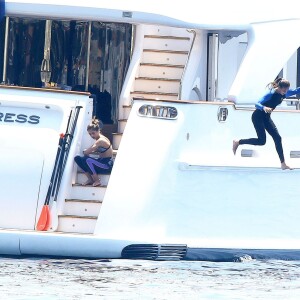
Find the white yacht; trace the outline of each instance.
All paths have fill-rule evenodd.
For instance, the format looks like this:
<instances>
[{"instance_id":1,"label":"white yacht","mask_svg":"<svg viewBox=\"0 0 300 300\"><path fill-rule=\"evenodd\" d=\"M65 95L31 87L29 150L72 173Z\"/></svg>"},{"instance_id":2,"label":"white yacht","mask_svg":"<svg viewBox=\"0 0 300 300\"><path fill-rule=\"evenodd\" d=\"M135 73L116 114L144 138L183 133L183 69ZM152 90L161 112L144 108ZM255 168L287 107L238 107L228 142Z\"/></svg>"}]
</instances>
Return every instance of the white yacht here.
<instances>
[{"instance_id":1,"label":"white yacht","mask_svg":"<svg viewBox=\"0 0 300 300\"><path fill-rule=\"evenodd\" d=\"M300 19L293 10L273 12L263 3L255 14L248 13L254 2L214 1L205 2L202 9L196 8L191 0L164 3L136 1L61 1L10 0L1 2L0 59L0 161L0 254L92 258L132 258L166 260L234 260L244 255L260 258L300 259L300 177L299 98L286 99L272 114L282 136L285 158L294 170L282 170L272 139L268 138L264 147L241 145L233 156L232 139L255 136L251 118L255 104L266 91L265 86L280 74L290 80L292 87L300 86ZM111 174L99 174L102 187L83 186L84 173L73 161L93 142L85 130L94 115L103 122L102 132L112 141L115 158ZM48 209L45 224L39 228L45 205Z\"/></svg>"}]
</instances>

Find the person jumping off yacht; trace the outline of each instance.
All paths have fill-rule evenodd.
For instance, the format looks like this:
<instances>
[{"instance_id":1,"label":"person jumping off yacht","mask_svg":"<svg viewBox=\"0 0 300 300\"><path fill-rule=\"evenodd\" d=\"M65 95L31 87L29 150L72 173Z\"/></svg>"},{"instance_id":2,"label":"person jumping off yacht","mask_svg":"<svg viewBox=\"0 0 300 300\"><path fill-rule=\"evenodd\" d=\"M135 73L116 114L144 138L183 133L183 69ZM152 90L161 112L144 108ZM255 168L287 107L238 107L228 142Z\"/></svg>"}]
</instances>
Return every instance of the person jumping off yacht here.
<instances>
[{"instance_id":1,"label":"person jumping off yacht","mask_svg":"<svg viewBox=\"0 0 300 300\"><path fill-rule=\"evenodd\" d=\"M108 138L104 136L101 132L99 122L100 121L93 117L91 124L87 125L87 130L89 134L96 142L92 146L88 148L83 151L84 156L76 156L74 159L77 164L85 173L87 177L87 181L82 185L87 185L100 186L101 184L100 180L97 173L106 173L111 171L113 164L113 153L112 146ZM99 153L99 158L93 158L88 156L93 153Z\"/></svg>"},{"instance_id":2,"label":"person jumping off yacht","mask_svg":"<svg viewBox=\"0 0 300 300\"><path fill-rule=\"evenodd\" d=\"M247 144L254 145L265 145L266 141L266 131L270 134L273 139L275 144L276 150L280 159L282 170L291 169L285 162L282 144L282 140L277 128L271 118L271 114L274 109L280 104L281 104L284 98L300 93L300 87L294 90L290 90L290 83L287 79L278 78L273 82L268 85L270 92L263 96L259 102L255 104L256 109L252 115L252 121L257 134L257 138L242 139L233 141L233 152L235 156L237 149L239 145Z\"/></svg>"}]
</instances>

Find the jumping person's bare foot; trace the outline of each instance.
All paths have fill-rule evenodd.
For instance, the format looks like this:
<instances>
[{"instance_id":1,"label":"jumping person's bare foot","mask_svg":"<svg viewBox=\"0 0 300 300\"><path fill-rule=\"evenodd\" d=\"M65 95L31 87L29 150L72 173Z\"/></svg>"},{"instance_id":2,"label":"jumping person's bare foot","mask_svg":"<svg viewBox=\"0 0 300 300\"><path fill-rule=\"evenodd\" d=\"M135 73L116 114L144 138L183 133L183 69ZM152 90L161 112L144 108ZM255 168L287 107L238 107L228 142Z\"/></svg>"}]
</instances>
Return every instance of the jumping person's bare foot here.
<instances>
[{"instance_id":1,"label":"jumping person's bare foot","mask_svg":"<svg viewBox=\"0 0 300 300\"><path fill-rule=\"evenodd\" d=\"M281 164L281 169L284 170L288 170L286 169L293 170L293 168L292 168L285 164L287 163L284 162L282 163Z\"/></svg>"},{"instance_id":2,"label":"jumping person's bare foot","mask_svg":"<svg viewBox=\"0 0 300 300\"><path fill-rule=\"evenodd\" d=\"M237 140L233 140L233 145L232 149L235 156L238 147L239 145L239 141Z\"/></svg>"}]
</instances>

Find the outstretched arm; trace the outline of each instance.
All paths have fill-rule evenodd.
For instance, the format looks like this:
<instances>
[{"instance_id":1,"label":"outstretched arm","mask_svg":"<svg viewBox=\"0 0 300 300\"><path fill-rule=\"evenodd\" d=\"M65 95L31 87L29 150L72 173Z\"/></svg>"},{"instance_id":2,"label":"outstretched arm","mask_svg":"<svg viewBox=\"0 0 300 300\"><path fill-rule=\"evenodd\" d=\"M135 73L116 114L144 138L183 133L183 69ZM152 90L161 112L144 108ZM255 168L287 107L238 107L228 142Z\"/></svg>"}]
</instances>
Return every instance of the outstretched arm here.
<instances>
[{"instance_id":1,"label":"outstretched arm","mask_svg":"<svg viewBox=\"0 0 300 300\"><path fill-rule=\"evenodd\" d=\"M300 87L297 88L292 90L291 89L287 91L286 96L287 97L297 94L300 94Z\"/></svg>"}]
</instances>

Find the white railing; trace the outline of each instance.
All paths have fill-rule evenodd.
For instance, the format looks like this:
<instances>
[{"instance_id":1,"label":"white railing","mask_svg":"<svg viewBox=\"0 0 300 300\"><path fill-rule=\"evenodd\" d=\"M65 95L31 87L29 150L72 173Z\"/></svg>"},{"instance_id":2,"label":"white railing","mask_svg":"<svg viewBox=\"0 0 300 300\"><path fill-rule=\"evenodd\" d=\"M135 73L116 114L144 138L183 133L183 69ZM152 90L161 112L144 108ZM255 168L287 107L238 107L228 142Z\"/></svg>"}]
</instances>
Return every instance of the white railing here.
<instances>
[{"instance_id":1,"label":"white railing","mask_svg":"<svg viewBox=\"0 0 300 300\"><path fill-rule=\"evenodd\" d=\"M283 100L283 101L287 102L287 104L286 102L287 106L295 106L296 110L300 110L300 97L298 96L296 97L289 97Z\"/></svg>"},{"instance_id":2,"label":"white railing","mask_svg":"<svg viewBox=\"0 0 300 300\"><path fill-rule=\"evenodd\" d=\"M196 31L192 29L190 30L187 29L187 32L192 33L193 33L193 37L191 45L186 62L184 68L184 69L181 76L179 92L179 98L177 99L181 99L182 89L182 83L187 67L191 53L191 52L193 48L196 36Z\"/></svg>"}]
</instances>

